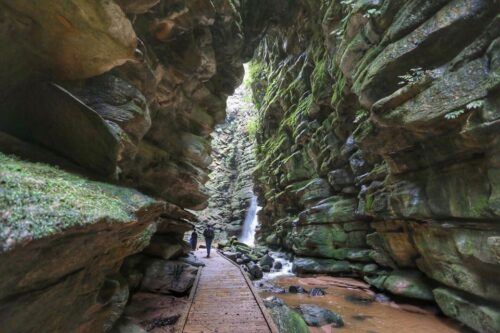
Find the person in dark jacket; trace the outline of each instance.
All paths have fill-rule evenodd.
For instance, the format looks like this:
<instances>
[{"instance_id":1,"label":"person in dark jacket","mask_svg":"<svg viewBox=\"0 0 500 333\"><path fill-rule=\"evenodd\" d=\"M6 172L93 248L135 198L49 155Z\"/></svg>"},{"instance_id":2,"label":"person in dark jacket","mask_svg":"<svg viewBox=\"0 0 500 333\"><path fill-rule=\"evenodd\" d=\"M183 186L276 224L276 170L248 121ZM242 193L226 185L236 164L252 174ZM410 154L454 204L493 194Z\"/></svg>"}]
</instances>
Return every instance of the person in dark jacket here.
<instances>
[{"instance_id":1,"label":"person in dark jacket","mask_svg":"<svg viewBox=\"0 0 500 333\"><path fill-rule=\"evenodd\" d=\"M196 231L197 230L193 230L193 231L190 237L190 244L193 251L196 251L197 247L198 235Z\"/></svg>"},{"instance_id":2,"label":"person in dark jacket","mask_svg":"<svg viewBox=\"0 0 500 333\"><path fill-rule=\"evenodd\" d=\"M210 258L210 254L212 242L214 238L215 234L215 233L214 229L212 225L208 225L206 229L204 230L203 235L205 239L207 252L207 258Z\"/></svg>"}]
</instances>

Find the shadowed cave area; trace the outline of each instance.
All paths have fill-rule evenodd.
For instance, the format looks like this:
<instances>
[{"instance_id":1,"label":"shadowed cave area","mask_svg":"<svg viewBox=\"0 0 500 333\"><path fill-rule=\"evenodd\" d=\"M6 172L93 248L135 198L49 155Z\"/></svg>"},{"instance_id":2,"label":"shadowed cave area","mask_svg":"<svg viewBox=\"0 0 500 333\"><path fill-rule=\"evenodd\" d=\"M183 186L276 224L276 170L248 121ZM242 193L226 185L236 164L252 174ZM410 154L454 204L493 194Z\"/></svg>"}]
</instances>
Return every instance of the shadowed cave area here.
<instances>
[{"instance_id":1,"label":"shadowed cave area","mask_svg":"<svg viewBox=\"0 0 500 333\"><path fill-rule=\"evenodd\" d=\"M0 277L0 333L69 332L87 333L202 332L274 333L329 332L488 332L500 332L500 109L500 2L496 0L43 0L0 0ZM206 257L206 228L211 225L215 233L210 258ZM196 246L189 243L194 232L198 237Z\"/></svg>"}]
</instances>

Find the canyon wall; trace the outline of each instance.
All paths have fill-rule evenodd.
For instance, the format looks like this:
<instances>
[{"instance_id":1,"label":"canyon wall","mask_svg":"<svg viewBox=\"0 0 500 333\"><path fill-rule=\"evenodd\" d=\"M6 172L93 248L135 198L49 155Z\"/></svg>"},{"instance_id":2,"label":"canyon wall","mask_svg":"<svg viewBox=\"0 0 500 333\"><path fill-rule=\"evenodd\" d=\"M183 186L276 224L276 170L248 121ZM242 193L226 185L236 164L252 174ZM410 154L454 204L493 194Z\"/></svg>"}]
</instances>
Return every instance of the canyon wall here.
<instances>
[{"instance_id":1,"label":"canyon wall","mask_svg":"<svg viewBox=\"0 0 500 333\"><path fill-rule=\"evenodd\" d=\"M270 246L282 247L295 254L295 269L300 273L323 273L360 276L375 287L399 295L437 302L444 313L481 332L498 332L500 328L500 290L497 283L500 270L500 208L499 119L500 75L499 2L492 0L417 1L395 0L373 1L314 1L300 0L282 17L272 22L251 66L255 102L260 107L257 135L257 167L255 179L262 209L259 215L262 226L259 239Z\"/></svg>"},{"instance_id":2,"label":"canyon wall","mask_svg":"<svg viewBox=\"0 0 500 333\"><path fill-rule=\"evenodd\" d=\"M183 301L174 297L187 293L196 275L196 260L185 256L190 250L181 237L192 228L197 216L185 209L201 210L208 206L208 193L205 187L211 162L210 133L225 119L226 99L242 81L244 60L253 41L246 42L242 17L231 0L130 0L104 1L96 0L14 1L0 0L0 222L0 259L3 281L0 290L1 329L10 332L108 332L123 313L137 319L143 330L171 323L180 314L170 311ZM143 309L154 305L163 308L160 319L152 320ZM120 321L119 329L130 329L130 323Z\"/></svg>"}]
</instances>

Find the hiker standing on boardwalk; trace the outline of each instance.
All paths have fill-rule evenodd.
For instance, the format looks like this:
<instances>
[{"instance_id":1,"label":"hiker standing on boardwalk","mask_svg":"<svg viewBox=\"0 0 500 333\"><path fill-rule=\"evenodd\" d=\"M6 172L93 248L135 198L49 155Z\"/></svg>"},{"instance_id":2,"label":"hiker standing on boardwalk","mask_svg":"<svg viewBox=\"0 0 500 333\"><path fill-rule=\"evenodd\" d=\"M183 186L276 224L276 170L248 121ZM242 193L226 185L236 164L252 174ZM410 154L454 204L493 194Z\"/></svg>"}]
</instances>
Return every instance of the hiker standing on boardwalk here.
<instances>
[{"instance_id":1,"label":"hiker standing on boardwalk","mask_svg":"<svg viewBox=\"0 0 500 333\"><path fill-rule=\"evenodd\" d=\"M213 239L214 239L215 233L214 229L212 225L207 225L207 228L204 230L203 235L205 239L207 252L207 258L211 257L210 256L211 247Z\"/></svg>"},{"instance_id":2,"label":"hiker standing on boardwalk","mask_svg":"<svg viewBox=\"0 0 500 333\"><path fill-rule=\"evenodd\" d=\"M190 237L190 244L193 251L196 251L198 238L198 234L197 233L194 229Z\"/></svg>"}]
</instances>

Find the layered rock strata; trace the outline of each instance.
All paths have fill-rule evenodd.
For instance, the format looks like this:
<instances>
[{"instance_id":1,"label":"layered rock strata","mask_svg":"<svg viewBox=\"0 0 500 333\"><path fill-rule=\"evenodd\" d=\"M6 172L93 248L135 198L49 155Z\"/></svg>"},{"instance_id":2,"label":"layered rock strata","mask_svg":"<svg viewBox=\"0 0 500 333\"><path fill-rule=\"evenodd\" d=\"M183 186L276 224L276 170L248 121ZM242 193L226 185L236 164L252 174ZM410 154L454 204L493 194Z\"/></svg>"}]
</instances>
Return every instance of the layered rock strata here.
<instances>
[{"instance_id":1,"label":"layered rock strata","mask_svg":"<svg viewBox=\"0 0 500 333\"><path fill-rule=\"evenodd\" d=\"M296 253L295 267L300 272L315 272L361 276L375 287L397 294L427 300L435 300L444 313L481 332L500 331L500 295L496 278L500 272L498 248L500 214L499 209L499 40L498 1L388 1L297 1L292 20L285 19L274 22L260 46L252 69L254 96L260 105L257 154L258 164L255 176L263 209L259 216L262 223L261 240L272 246L279 246Z\"/></svg>"},{"instance_id":2,"label":"layered rock strata","mask_svg":"<svg viewBox=\"0 0 500 333\"><path fill-rule=\"evenodd\" d=\"M45 165L26 162L0 154L0 217L2 222L0 259L2 274L0 293L0 316L4 332L103 332L109 330L122 313L128 300L129 290L126 280L119 273L124 258L140 251L147 246L154 231L154 220L164 209L164 203L150 198L134 190L92 181Z\"/></svg>"},{"instance_id":3,"label":"layered rock strata","mask_svg":"<svg viewBox=\"0 0 500 333\"><path fill-rule=\"evenodd\" d=\"M1 35L7 52L0 65L1 82L10 84L1 100L0 130L23 140L43 146L94 173L138 188L184 208L203 209L208 197L203 185L207 180L210 150L209 135L216 123L225 120L225 100L240 83L243 76L241 18L230 1L150 1L138 12L137 5L127 2L122 4L126 14L114 2L76 1L69 3L59 0L48 6L20 1L3 3ZM37 36L29 35L36 30Z\"/></svg>"},{"instance_id":4,"label":"layered rock strata","mask_svg":"<svg viewBox=\"0 0 500 333\"><path fill-rule=\"evenodd\" d=\"M242 81L245 46L242 19L233 1L154 0L134 1L63 0L38 2L18 0L0 2L0 151L20 156L27 160L55 165L78 174L72 175L53 168L1 156L0 171L1 265L4 270L0 301L3 329L10 332L108 332L125 309L128 320L120 321L117 330L147 329L175 323L174 306L183 304L183 296L192 284L198 263L191 257L184 257L189 250L182 238L197 219L188 209L200 210L207 206L208 193L205 187L211 162L210 133L225 117L226 99ZM172 304L149 317L136 309L152 304ZM123 186L136 188L149 196Z\"/></svg>"}]
</instances>

